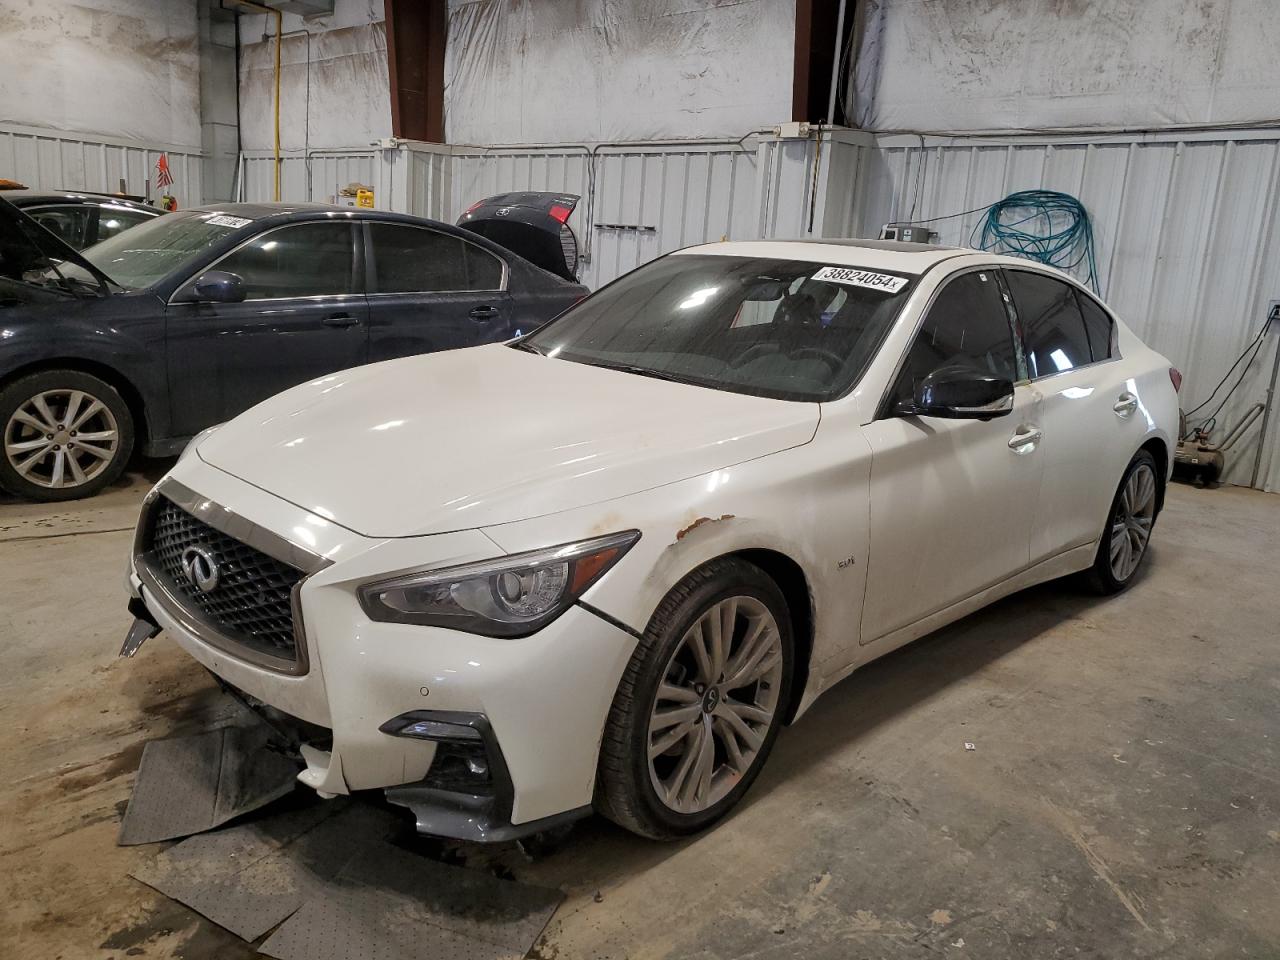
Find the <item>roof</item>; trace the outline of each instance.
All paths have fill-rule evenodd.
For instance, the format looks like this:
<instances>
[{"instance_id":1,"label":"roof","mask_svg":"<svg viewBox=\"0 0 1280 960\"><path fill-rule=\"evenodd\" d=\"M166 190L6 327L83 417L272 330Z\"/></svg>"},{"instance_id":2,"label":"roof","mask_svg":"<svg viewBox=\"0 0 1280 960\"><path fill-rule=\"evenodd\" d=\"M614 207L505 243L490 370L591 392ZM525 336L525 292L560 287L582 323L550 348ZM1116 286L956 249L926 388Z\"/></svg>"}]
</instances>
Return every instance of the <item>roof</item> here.
<instances>
[{"instance_id":1,"label":"roof","mask_svg":"<svg viewBox=\"0 0 1280 960\"><path fill-rule=\"evenodd\" d=\"M884 240L841 239L741 241L731 241L707 244L676 251L681 254L745 256L798 260L812 260L869 269L880 269L912 274L921 274L940 262L954 257L981 253L972 249Z\"/></svg>"},{"instance_id":2,"label":"roof","mask_svg":"<svg viewBox=\"0 0 1280 960\"><path fill-rule=\"evenodd\" d=\"M108 202L122 206L160 214L163 211L135 199L114 194L89 191L72 191L29 189L0 190L0 195L19 208L43 202L59 202L85 200L96 202Z\"/></svg>"},{"instance_id":3,"label":"roof","mask_svg":"<svg viewBox=\"0 0 1280 960\"><path fill-rule=\"evenodd\" d=\"M186 208L186 212L205 213L218 213L254 219L297 213L338 212L350 213L359 212L359 208L346 207L325 203L301 202L214 202L195 207Z\"/></svg>"}]
</instances>

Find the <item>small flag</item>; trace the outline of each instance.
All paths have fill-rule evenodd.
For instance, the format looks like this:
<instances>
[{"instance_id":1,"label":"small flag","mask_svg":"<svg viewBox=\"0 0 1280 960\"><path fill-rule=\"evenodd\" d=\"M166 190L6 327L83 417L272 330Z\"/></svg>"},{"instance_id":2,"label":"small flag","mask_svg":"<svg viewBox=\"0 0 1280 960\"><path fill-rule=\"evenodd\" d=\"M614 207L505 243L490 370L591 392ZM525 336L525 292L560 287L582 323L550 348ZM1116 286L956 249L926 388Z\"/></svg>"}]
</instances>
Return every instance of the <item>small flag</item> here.
<instances>
[{"instance_id":1,"label":"small flag","mask_svg":"<svg viewBox=\"0 0 1280 960\"><path fill-rule=\"evenodd\" d=\"M157 172L156 183L157 187L161 189L165 188L173 184L174 180L171 174L167 158L167 154L161 153L156 163L156 168Z\"/></svg>"}]
</instances>

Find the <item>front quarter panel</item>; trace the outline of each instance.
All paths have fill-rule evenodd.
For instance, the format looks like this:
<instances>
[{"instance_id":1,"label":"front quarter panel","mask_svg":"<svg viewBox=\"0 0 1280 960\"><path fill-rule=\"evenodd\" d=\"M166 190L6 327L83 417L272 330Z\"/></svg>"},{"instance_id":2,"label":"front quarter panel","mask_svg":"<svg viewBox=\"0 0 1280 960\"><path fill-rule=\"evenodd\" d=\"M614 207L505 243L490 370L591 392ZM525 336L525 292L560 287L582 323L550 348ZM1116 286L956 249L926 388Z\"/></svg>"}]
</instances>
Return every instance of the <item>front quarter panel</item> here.
<instances>
[{"instance_id":1,"label":"front quarter panel","mask_svg":"<svg viewBox=\"0 0 1280 960\"><path fill-rule=\"evenodd\" d=\"M856 404L844 404L825 412L814 440L803 446L631 496L556 515L485 528L485 533L510 553L632 529L641 530L642 537L626 556L584 595L583 601L636 632L643 632L662 598L688 574L714 558L746 551L769 550L796 563L804 574L814 626L808 680L800 706L803 710L822 687L821 678L857 657L858 632L867 565L869 449L857 423ZM614 690L626 661L621 662L618 676L602 678Z\"/></svg>"}]
</instances>

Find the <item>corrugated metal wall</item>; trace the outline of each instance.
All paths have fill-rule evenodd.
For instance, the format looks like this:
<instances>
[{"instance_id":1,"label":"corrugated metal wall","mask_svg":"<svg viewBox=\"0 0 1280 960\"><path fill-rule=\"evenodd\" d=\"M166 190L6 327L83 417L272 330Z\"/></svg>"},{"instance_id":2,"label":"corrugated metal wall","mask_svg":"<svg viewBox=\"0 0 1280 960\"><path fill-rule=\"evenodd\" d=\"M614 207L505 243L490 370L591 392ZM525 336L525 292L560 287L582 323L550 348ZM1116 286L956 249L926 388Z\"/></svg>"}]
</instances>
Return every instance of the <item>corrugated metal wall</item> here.
<instances>
[{"instance_id":1,"label":"corrugated metal wall","mask_svg":"<svg viewBox=\"0 0 1280 960\"><path fill-rule=\"evenodd\" d=\"M175 181L169 190L181 206L197 205L202 199L202 170L200 149L158 144L139 144L126 141L55 132L0 122L0 176L17 180L32 188L118 192L121 178L125 181L127 194L144 195L148 179L155 181L155 164L161 153L167 153L170 169ZM157 198L163 191L153 188L152 195Z\"/></svg>"},{"instance_id":2,"label":"corrugated metal wall","mask_svg":"<svg viewBox=\"0 0 1280 960\"><path fill-rule=\"evenodd\" d=\"M328 202L335 194L336 190L352 182L376 185L381 174L378 152L368 148L349 150L314 150L307 154L300 152L284 152L281 159L281 200L290 202L307 201ZM251 151L244 154L241 166L243 183L240 195L246 201L272 201L274 188L273 169L275 161L271 151Z\"/></svg>"},{"instance_id":3,"label":"corrugated metal wall","mask_svg":"<svg viewBox=\"0 0 1280 960\"><path fill-rule=\"evenodd\" d=\"M1210 135L1069 138L1009 141L885 137L864 166L862 182L855 191L856 232L868 237L884 222L926 220L988 205L1015 191L1042 187L1077 195L1092 216L1102 295L1146 342L1169 357L1186 375L1182 392L1184 407L1202 402L1263 324L1269 300L1280 300L1280 134L1273 130ZM1263 349L1243 385L1223 410L1218 422L1230 427L1251 404L1264 399L1272 355L1280 339L1277 335ZM1228 458L1228 480L1249 484L1260 429L1255 425ZM1267 490L1280 492L1280 417L1275 416L1264 453L1262 476ZM968 245L980 212L932 223L943 243Z\"/></svg>"},{"instance_id":4,"label":"corrugated metal wall","mask_svg":"<svg viewBox=\"0 0 1280 960\"><path fill-rule=\"evenodd\" d=\"M576 192L584 198L570 221L583 247L582 279L593 289L671 249L721 238L875 236L885 221L924 220L975 211L933 223L943 243L965 245L987 205L1017 190L1044 187L1079 196L1093 218L1100 289L1136 331L1186 373L1183 400L1190 407L1202 401L1261 326L1268 300L1280 299L1280 133L1237 131L1227 135L1069 137L1013 140L889 137L847 132L824 135L821 150L815 140L677 143L588 147L576 145L474 147L408 143L395 150L359 150L312 154L312 199L325 200L337 186L354 179L377 186L379 206L453 222L475 199L512 190ZM1228 426L1264 394L1271 353L1269 343L1218 421ZM271 158L245 159L246 198L270 199ZM1229 459L1229 480L1248 484L1259 432L1255 425ZM1276 416L1261 472L1267 489L1280 491L1280 422ZM285 198L307 197L303 157L285 158Z\"/></svg>"}]
</instances>

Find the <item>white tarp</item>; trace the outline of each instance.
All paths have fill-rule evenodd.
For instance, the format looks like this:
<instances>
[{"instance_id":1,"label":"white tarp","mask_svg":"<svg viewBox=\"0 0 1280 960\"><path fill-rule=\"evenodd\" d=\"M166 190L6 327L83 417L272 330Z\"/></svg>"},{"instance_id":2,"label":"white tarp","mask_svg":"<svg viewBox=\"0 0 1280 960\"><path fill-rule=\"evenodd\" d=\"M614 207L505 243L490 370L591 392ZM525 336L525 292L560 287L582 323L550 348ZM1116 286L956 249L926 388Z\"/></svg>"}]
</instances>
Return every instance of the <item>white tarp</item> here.
<instances>
[{"instance_id":1,"label":"white tarp","mask_svg":"<svg viewBox=\"0 0 1280 960\"><path fill-rule=\"evenodd\" d=\"M199 107L199 60L196 0L0 0L0 118L9 123L67 132L94 133L143 142L198 147L201 142Z\"/></svg>"},{"instance_id":2,"label":"white tarp","mask_svg":"<svg viewBox=\"0 0 1280 960\"><path fill-rule=\"evenodd\" d=\"M785 0L552 0L450 0L446 82L446 126L448 142L480 144L605 141L737 136L790 119L793 63L794 4Z\"/></svg>"},{"instance_id":3,"label":"white tarp","mask_svg":"<svg viewBox=\"0 0 1280 960\"><path fill-rule=\"evenodd\" d=\"M1280 0L866 0L859 1L861 35L856 62L854 118L866 129L953 132L965 131L1138 128L1231 123L1260 124L1280 117Z\"/></svg>"}]
</instances>

